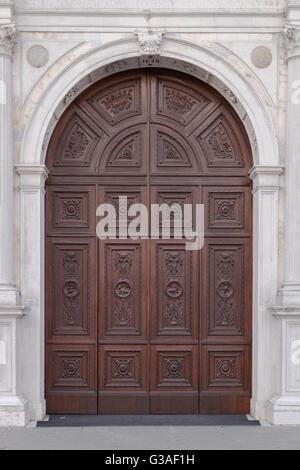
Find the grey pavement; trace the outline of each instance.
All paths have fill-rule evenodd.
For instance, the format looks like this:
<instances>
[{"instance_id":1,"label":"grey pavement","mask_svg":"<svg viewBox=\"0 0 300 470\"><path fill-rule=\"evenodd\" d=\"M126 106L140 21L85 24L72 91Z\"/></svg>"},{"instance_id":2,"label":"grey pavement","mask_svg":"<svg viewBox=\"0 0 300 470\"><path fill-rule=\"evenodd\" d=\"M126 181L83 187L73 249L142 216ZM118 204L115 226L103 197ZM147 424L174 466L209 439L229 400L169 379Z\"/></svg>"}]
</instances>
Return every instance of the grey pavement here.
<instances>
[{"instance_id":1,"label":"grey pavement","mask_svg":"<svg viewBox=\"0 0 300 470\"><path fill-rule=\"evenodd\" d=\"M240 450L300 450L300 427L274 427L268 426L264 427L216 426L197 426L139 427L135 426L127 427L106 427L50 428L16 428L0 429L0 450L7 450L130 450Z\"/></svg>"}]
</instances>

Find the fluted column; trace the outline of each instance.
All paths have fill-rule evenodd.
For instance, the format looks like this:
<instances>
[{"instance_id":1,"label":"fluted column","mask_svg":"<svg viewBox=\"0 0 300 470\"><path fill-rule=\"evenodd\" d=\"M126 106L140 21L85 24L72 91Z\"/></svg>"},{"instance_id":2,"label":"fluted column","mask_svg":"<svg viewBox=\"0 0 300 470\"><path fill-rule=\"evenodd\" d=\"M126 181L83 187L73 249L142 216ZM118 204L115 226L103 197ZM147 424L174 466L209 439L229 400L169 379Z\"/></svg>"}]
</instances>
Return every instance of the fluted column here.
<instances>
[{"instance_id":1,"label":"fluted column","mask_svg":"<svg viewBox=\"0 0 300 470\"><path fill-rule=\"evenodd\" d=\"M14 193L13 170L14 161L13 154L12 106L12 54L15 41L15 26L11 24L0 26L0 238L1 242L0 249L0 305L16 305L17 299L17 292L13 284L14 278L14 233L13 229L14 219L14 206L13 197Z\"/></svg>"},{"instance_id":2,"label":"fluted column","mask_svg":"<svg viewBox=\"0 0 300 470\"><path fill-rule=\"evenodd\" d=\"M300 24L288 24L285 30L288 58L288 90L287 113L287 135L286 158L286 195L287 201L286 205L285 242L285 280L282 291L282 300L284 305L300 305L300 245L299 241L300 229L300 131L300 28Z\"/></svg>"}]
</instances>

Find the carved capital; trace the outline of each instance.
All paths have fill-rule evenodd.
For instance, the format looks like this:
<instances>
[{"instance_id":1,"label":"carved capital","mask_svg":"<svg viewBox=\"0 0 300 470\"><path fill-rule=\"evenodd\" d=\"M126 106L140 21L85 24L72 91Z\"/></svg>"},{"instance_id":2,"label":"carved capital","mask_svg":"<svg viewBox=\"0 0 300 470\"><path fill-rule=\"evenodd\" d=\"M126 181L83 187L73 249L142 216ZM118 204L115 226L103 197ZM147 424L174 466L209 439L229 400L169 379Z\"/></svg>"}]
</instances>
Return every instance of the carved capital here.
<instances>
[{"instance_id":1,"label":"carved capital","mask_svg":"<svg viewBox=\"0 0 300 470\"><path fill-rule=\"evenodd\" d=\"M288 53L288 58L299 56L300 56L300 25L295 25L289 24L285 26L284 32L286 48Z\"/></svg>"},{"instance_id":2,"label":"carved capital","mask_svg":"<svg viewBox=\"0 0 300 470\"><path fill-rule=\"evenodd\" d=\"M163 37L166 31L154 31L150 29L149 30L139 31L136 32L138 39L140 50L141 55L160 55L161 51L161 46L163 41Z\"/></svg>"},{"instance_id":3,"label":"carved capital","mask_svg":"<svg viewBox=\"0 0 300 470\"><path fill-rule=\"evenodd\" d=\"M12 55L14 46L15 46L16 42L15 43L16 29L15 24L7 24L9 25L4 25L0 26L0 54Z\"/></svg>"}]
</instances>

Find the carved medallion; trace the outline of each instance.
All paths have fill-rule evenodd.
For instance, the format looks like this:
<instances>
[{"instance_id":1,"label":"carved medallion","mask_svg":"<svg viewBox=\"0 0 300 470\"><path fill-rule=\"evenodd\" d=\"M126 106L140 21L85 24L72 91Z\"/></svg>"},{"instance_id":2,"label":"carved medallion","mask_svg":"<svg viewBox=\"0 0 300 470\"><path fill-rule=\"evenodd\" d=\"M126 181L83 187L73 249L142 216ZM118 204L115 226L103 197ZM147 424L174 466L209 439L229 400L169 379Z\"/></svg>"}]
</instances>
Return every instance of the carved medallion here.
<instances>
[{"instance_id":1,"label":"carved medallion","mask_svg":"<svg viewBox=\"0 0 300 470\"><path fill-rule=\"evenodd\" d=\"M234 360L218 360L217 363L217 377L222 378L235 378L236 376L236 365Z\"/></svg>"},{"instance_id":2,"label":"carved medallion","mask_svg":"<svg viewBox=\"0 0 300 470\"><path fill-rule=\"evenodd\" d=\"M69 360L63 360L62 364L63 368L62 377L65 378L80 378L80 360L71 359Z\"/></svg>"},{"instance_id":3,"label":"carved medallion","mask_svg":"<svg viewBox=\"0 0 300 470\"><path fill-rule=\"evenodd\" d=\"M79 286L76 282L72 281L68 281L64 286L63 291L65 296L69 298L73 298L78 296L80 292Z\"/></svg>"},{"instance_id":4,"label":"carved medallion","mask_svg":"<svg viewBox=\"0 0 300 470\"><path fill-rule=\"evenodd\" d=\"M114 360L113 362L114 376L117 377L131 377L132 375L132 371L133 361L129 359L127 360L123 360L119 359L121 360Z\"/></svg>"},{"instance_id":5,"label":"carved medallion","mask_svg":"<svg viewBox=\"0 0 300 470\"><path fill-rule=\"evenodd\" d=\"M132 292L132 288L129 282L121 280L122 281L118 281L115 290L116 296L123 299L128 297L130 296Z\"/></svg>"},{"instance_id":6,"label":"carved medallion","mask_svg":"<svg viewBox=\"0 0 300 470\"><path fill-rule=\"evenodd\" d=\"M49 53L47 49L43 46L39 45L35 45L30 48L27 53L27 58L28 62L32 67L37 68L41 68L47 65L47 64L49 60Z\"/></svg>"},{"instance_id":7,"label":"carved medallion","mask_svg":"<svg viewBox=\"0 0 300 470\"><path fill-rule=\"evenodd\" d=\"M235 220L235 202L233 201L228 200L224 201L217 201L217 204L216 219L219 220L225 219L230 220Z\"/></svg>"},{"instance_id":8,"label":"carved medallion","mask_svg":"<svg viewBox=\"0 0 300 470\"><path fill-rule=\"evenodd\" d=\"M183 293L183 288L180 282L178 281L170 281L166 289L166 293L168 297L175 298L181 297Z\"/></svg>"},{"instance_id":9,"label":"carved medallion","mask_svg":"<svg viewBox=\"0 0 300 470\"><path fill-rule=\"evenodd\" d=\"M165 372L166 377L175 377L173 378L183 377L183 370L184 360L182 359L170 359L166 361L166 374Z\"/></svg>"},{"instance_id":10,"label":"carved medallion","mask_svg":"<svg viewBox=\"0 0 300 470\"><path fill-rule=\"evenodd\" d=\"M74 219L76 220L80 219L80 213L81 205L80 201L70 200L66 200L64 201L63 202L63 208L62 219L66 220L70 219Z\"/></svg>"}]
</instances>

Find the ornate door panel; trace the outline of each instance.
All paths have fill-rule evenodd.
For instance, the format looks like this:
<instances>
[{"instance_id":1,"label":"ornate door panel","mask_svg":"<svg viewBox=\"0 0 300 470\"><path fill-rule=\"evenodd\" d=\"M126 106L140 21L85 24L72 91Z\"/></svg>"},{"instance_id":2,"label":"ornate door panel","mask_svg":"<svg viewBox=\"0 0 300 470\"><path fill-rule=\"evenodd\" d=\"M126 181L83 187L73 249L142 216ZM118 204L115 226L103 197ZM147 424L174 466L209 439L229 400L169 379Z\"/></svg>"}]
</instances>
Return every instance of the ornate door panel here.
<instances>
[{"instance_id":1,"label":"ornate door panel","mask_svg":"<svg viewBox=\"0 0 300 470\"><path fill-rule=\"evenodd\" d=\"M248 413L251 394L251 322L252 230L251 185L248 175L251 165L251 151L243 126L230 106L217 92L197 80L180 73L146 69L112 76L94 85L76 99L60 119L49 146L47 161L50 177L47 183L46 214L46 394L48 413L153 414L182 413ZM158 239L122 239L118 229L115 238L101 241L96 237L96 209L101 203L112 204L121 215L134 204L142 203L150 209L152 204L177 204L177 210L183 210L185 204L193 204L193 219L191 228L195 229L196 203L205 205L205 245L202 251L186 251L186 239L162 239L164 221L157 222Z\"/></svg>"}]
</instances>

